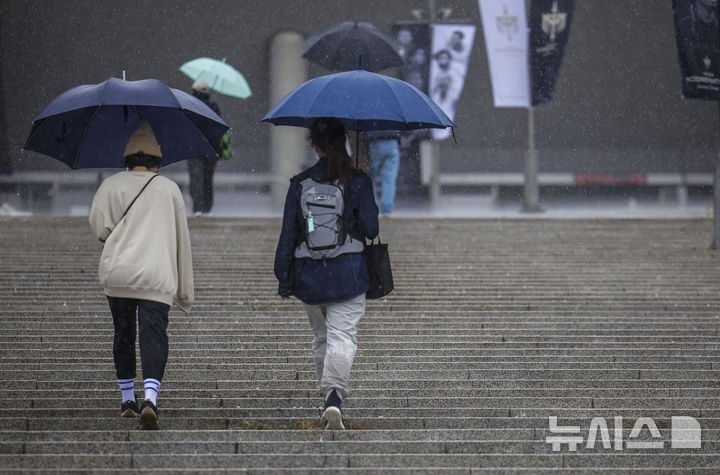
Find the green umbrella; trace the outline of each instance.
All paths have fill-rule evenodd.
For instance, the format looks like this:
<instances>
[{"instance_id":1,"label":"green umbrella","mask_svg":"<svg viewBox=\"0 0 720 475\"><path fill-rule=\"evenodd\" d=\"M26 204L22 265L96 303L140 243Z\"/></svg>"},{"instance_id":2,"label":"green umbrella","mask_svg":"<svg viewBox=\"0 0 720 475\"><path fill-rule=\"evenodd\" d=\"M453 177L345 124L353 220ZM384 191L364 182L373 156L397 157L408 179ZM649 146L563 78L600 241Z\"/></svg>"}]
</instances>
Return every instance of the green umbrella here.
<instances>
[{"instance_id":1,"label":"green umbrella","mask_svg":"<svg viewBox=\"0 0 720 475\"><path fill-rule=\"evenodd\" d=\"M220 61L212 58L202 57L190 61L182 65L179 69L185 74L193 80L203 80L208 84L210 88L222 94L245 99L251 96L251 90L246 80L242 74L226 62L226 57Z\"/></svg>"}]
</instances>

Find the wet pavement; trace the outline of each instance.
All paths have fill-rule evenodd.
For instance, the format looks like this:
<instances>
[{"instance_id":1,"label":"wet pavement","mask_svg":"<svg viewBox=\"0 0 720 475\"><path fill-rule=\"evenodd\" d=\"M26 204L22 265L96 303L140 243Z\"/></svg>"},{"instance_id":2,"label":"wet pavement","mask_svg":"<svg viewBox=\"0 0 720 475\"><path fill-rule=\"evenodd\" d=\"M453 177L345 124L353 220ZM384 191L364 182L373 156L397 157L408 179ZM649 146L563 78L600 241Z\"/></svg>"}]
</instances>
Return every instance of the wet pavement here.
<instances>
[{"instance_id":1,"label":"wet pavement","mask_svg":"<svg viewBox=\"0 0 720 475\"><path fill-rule=\"evenodd\" d=\"M563 218L712 218L712 196L707 192L693 193L683 206L671 192L666 197L656 191L642 190L636 193L621 190L587 194L578 189L578 191L543 195L541 199L542 212L523 212L521 196L497 196L481 193L444 193L437 204L433 206L422 196L399 195L392 217L403 218L435 217L440 218L509 218L532 219ZM30 213L36 215L79 216L88 215L94 191L86 189L81 191L60 190L49 196L33 197L10 191L0 191L0 214ZM260 189L239 191L221 190L216 192L214 209L208 217L276 217L282 215L282 205L274 203L269 192ZM184 190L189 213L191 208L190 198Z\"/></svg>"}]
</instances>

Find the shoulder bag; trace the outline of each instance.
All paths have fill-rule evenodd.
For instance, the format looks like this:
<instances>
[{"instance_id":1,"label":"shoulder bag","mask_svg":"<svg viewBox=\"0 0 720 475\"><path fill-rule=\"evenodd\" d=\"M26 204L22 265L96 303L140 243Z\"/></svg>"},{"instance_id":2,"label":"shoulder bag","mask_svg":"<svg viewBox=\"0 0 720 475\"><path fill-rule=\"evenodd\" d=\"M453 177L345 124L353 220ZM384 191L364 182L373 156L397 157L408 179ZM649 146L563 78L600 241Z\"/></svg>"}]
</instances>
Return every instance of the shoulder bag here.
<instances>
[{"instance_id":1,"label":"shoulder bag","mask_svg":"<svg viewBox=\"0 0 720 475\"><path fill-rule=\"evenodd\" d=\"M118 222L122 221L122 220L127 214L130 209L135 202L152 180L158 176L157 172L148 180L135 197L128 206Z\"/></svg>"},{"instance_id":2,"label":"shoulder bag","mask_svg":"<svg viewBox=\"0 0 720 475\"><path fill-rule=\"evenodd\" d=\"M364 253L366 257L369 281L369 288L366 294L366 298L371 299L378 299L385 296L391 292L394 286L388 249L388 244L382 244L379 237L376 245L373 240L365 248Z\"/></svg>"},{"instance_id":3,"label":"shoulder bag","mask_svg":"<svg viewBox=\"0 0 720 475\"><path fill-rule=\"evenodd\" d=\"M155 174L147 181L138 193L127 207L116 225L114 226L113 231L120 223L127 214L130 209L135 202L145 189L150 183L154 178L158 176L158 174ZM105 242L105 240L100 239L100 242Z\"/></svg>"}]
</instances>

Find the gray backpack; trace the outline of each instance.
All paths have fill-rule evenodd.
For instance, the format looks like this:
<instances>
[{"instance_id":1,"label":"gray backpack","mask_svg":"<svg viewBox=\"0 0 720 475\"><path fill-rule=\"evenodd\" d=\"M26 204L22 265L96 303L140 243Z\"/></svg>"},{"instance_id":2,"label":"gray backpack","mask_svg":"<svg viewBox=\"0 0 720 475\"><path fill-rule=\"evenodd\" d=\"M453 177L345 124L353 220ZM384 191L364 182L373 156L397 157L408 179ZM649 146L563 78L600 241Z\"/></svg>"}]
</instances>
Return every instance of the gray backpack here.
<instances>
[{"instance_id":1,"label":"gray backpack","mask_svg":"<svg viewBox=\"0 0 720 475\"><path fill-rule=\"evenodd\" d=\"M300 206L302 214L305 239L298 246L295 251L295 258L311 258L315 260L331 259L342 254L363 252L365 244L360 240L354 239L345 228L344 211L344 194L342 186L327 182L318 182L309 177L301 175L298 179L302 189L300 199Z\"/></svg>"}]
</instances>

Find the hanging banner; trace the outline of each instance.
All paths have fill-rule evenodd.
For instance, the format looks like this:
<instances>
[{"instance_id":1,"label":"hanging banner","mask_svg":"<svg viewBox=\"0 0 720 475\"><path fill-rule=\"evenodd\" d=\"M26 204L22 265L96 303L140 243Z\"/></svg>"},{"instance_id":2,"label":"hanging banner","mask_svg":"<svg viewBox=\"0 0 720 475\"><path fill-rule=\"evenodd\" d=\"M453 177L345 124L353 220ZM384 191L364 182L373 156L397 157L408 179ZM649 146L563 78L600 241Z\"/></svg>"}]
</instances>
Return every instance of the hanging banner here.
<instances>
[{"instance_id":1,"label":"hanging banner","mask_svg":"<svg viewBox=\"0 0 720 475\"><path fill-rule=\"evenodd\" d=\"M530 93L528 49L528 31L526 15L525 0L478 0L480 9L490 72L494 103L494 107L517 107L530 108Z\"/></svg>"},{"instance_id":2,"label":"hanging banner","mask_svg":"<svg viewBox=\"0 0 720 475\"><path fill-rule=\"evenodd\" d=\"M569 36L571 20L575 5L575 0L532 0L529 20L530 32L531 65L532 87L532 102L533 106L549 102L552 98L552 93L558 77L565 46Z\"/></svg>"},{"instance_id":3,"label":"hanging banner","mask_svg":"<svg viewBox=\"0 0 720 475\"><path fill-rule=\"evenodd\" d=\"M430 66L430 28L428 24L397 24L391 26L391 35L397 40L400 45L400 52L405 64L398 67L398 78L411 84L427 94L428 90L428 81Z\"/></svg>"},{"instance_id":4,"label":"hanging banner","mask_svg":"<svg viewBox=\"0 0 720 475\"><path fill-rule=\"evenodd\" d=\"M717 8L717 0L673 0L673 9L679 58L682 77L682 92L684 97L713 100L720 100L720 32Z\"/></svg>"},{"instance_id":5,"label":"hanging banner","mask_svg":"<svg viewBox=\"0 0 720 475\"><path fill-rule=\"evenodd\" d=\"M397 68L398 78L411 84L427 94L429 90L430 50L431 43L430 28L429 24L410 24L404 23L391 25L391 34L401 46L400 51L405 63ZM422 187L421 177L420 154L421 143L429 139L430 132L426 129L417 129L413 130L400 132L400 146L401 168L402 172L398 174L397 181L398 190L416 190Z\"/></svg>"},{"instance_id":6,"label":"hanging banner","mask_svg":"<svg viewBox=\"0 0 720 475\"><path fill-rule=\"evenodd\" d=\"M430 69L429 95L434 102L440 106L450 119L454 120L456 106L463 89L476 29L476 25L458 24L437 24L433 27L432 50ZM450 127L445 129L432 129L431 133L434 140L444 140L452 134Z\"/></svg>"}]
</instances>

